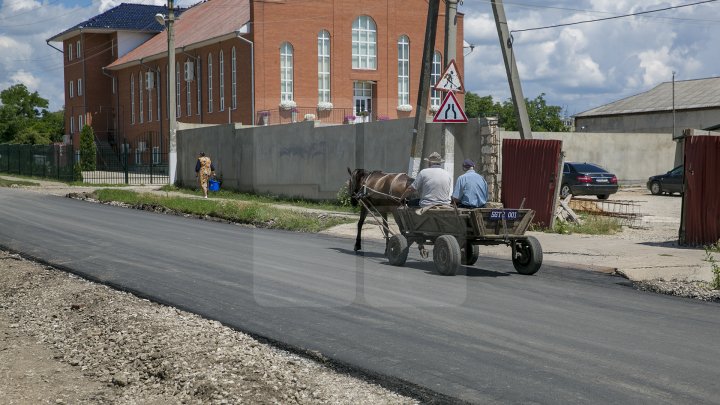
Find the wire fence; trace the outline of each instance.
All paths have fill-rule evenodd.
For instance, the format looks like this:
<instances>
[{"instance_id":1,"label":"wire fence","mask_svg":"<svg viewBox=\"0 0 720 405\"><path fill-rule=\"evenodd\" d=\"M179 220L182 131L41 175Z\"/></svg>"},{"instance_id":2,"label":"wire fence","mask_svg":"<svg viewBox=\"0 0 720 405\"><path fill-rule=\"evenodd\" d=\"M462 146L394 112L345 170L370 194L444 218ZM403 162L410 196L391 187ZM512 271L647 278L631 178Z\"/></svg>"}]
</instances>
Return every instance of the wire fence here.
<instances>
[{"instance_id":1,"label":"wire fence","mask_svg":"<svg viewBox=\"0 0 720 405\"><path fill-rule=\"evenodd\" d=\"M51 145L30 145L8 144L0 144L0 172L19 175L55 179L68 182L76 180L73 168L74 158L72 145L55 144Z\"/></svg>"}]
</instances>

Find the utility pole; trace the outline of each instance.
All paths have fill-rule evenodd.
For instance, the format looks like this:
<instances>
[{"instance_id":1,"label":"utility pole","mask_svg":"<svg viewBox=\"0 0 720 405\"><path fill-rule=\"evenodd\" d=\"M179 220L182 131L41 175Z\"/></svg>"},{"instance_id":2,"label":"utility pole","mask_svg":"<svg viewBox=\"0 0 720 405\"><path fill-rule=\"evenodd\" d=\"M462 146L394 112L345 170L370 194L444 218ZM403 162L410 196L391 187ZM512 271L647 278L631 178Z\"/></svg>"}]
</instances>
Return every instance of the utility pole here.
<instances>
[{"instance_id":1,"label":"utility pole","mask_svg":"<svg viewBox=\"0 0 720 405\"><path fill-rule=\"evenodd\" d=\"M432 67L432 62L434 51L440 0L429 0L423 55L418 93L414 128L412 137L411 152L407 174L412 177L416 177L420 167L421 157L423 150L425 132L427 109L427 102L429 97L430 81L430 74Z\"/></svg>"},{"instance_id":2,"label":"utility pole","mask_svg":"<svg viewBox=\"0 0 720 405\"><path fill-rule=\"evenodd\" d=\"M168 0L168 13L167 24L168 46L168 72L169 78L168 99L169 129L169 184L174 185L176 181L177 155L177 143L176 136L177 128L176 85L175 48L174 29L173 25L175 20L173 0Z\"/></svg>"},{"instance_id":3,"label":"utility pole","mask_svg":"<svg viewBox=\"0 0 720 405\"><path fill-rule=\"evenodd\" d=\"M445 56L444 67L447 68L451 61L456 59L457 17L457 12L458 0L446 0L445 36L444 52ZM445 161L444 168L454 177L454 161L455 154L454 152L455 140L451 125L443 124L443 154Z\"/></svg>"},{"instance_id":4,"label":"utility pole","mask_svg":"<svg viewBox=\"0 0 720 405\"><path fill-rule=\"evenodd\" d=\"M524 97L513 51L512 50L512 41L507 24L507 21L502 0L492 0L491 2L499 39L512 98L515 109L517 121L519 125L521 139L532 139L531 129Z\"/></svg>"}]
</instances>

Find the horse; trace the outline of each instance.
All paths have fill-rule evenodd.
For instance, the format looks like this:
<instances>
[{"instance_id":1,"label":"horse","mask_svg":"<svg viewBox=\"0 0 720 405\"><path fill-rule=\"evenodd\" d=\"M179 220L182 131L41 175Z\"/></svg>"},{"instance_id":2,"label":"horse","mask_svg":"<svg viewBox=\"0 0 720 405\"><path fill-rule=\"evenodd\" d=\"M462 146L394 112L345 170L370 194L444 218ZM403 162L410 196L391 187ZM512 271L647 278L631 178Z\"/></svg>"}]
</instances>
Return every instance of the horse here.
<instances>
[{"instance_id":1,"label":"horse","mask_svg":"<svg viewBox=\"0 0 720 405\"><path fill-rule=\"evenodd\" d=\"M363 225L368 213L368 207L381 214L383 225L382 229L386 242L386 250L388 232L387 213L391 212L401 205L405 192L415 180L404 173L385 173L381 171L368 171L364 169L356 169L352 171L348 168L350 178L348 188L352 206L357 206L362 199L360 215L357 227L357 234L354 249L356 253L361 249L361 233Z\"/></svg>"}]
</instances>

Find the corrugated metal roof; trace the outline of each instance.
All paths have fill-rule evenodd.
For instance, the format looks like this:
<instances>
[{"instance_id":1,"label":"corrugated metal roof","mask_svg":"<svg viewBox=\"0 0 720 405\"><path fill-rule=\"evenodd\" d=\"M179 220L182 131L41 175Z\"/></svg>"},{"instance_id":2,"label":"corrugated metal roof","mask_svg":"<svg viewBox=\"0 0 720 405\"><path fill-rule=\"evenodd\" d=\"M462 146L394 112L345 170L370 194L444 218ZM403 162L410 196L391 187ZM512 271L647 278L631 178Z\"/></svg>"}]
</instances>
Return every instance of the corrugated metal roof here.
<instances>
[{"instance_id":1,"label":"corrugated metal roof","mask_svg":"<svg viewBox=\"0 0 720 405\"><path fill-rule=\"evenodd\" d=\"M672 110L673 104L672 82L665 82L648 91L577 114L575 117L583 117L605 115L613 115ZM675 110L681 110L703 108L720 107L720 77L681 81L675 81Z\"/></svg>"},{"instance_id":2,"label":"corrugated metal roof","mask_svg":"<svg viewBox=\"0 0 720 405\"><path fill-rule=\"evenodd\" d=\"M56 42L62 41L70 36L77 35L73 32L81 30L87 30L130 31L157 33L164 31L164 27L155 20L154 16L159 13L167 13L167 6L157 6L149 5L123 3L105 12L80 23L52 37L47 41ZM181 14L186 9L177 9L177 13Z\"/></svg>"},{"instance_id":3,"label":"corrugated metal roof","mask_svg":"<svg viewBox=\"0 0 720 405\"><path fill-rule=\"evenodd\" d=\"M174 26L176 48L180 48L236 32L250 21L250 7L249 0L209 0L189 8L182 14L182 18L177 19ZM111 64L109 68L119 68L124 65L138 61L142 59L167 53L167 32L163 31Z\"/></svg>"}]
</instances>

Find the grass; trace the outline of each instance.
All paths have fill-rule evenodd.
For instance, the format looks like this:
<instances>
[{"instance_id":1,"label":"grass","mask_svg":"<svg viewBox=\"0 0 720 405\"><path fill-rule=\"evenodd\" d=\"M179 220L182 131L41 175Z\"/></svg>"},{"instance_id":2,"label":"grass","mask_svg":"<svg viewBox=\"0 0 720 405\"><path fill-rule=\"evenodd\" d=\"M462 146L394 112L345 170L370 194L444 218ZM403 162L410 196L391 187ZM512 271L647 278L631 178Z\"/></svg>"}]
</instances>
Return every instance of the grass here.
<instances>
[{"instance_id":1,"label":"grass","mask_svg":"<svg viewBox=\"0 0 720 405\"><path fill-rule=\"evenodd\" d=\"M15 178L19 178L31 180L40 180L50 182L54 182L64 184L71 186L92 187L128 187L131 186L127 184L105 183L89 183L77 181L66 181L60 180L56 178L49 178L16 174L7 174ZM6 181L11 181L15 184L19 184L31 186L40 186L40 184L34 182L26 181L27 185L22 182L14 180L4 179Z\"/></svg>"},{"instance_id":2,"label":"grass","mask_svg":"<svg viewBox=\"0 0 720 405\"><path fill-rule=\"evenodd\" d=\"M261 195L224 190L212 192L211 196L224 199L270 204L289 205L305 208L350 213L355 213L359 211L355 208L346 206L330 201L324 201L320 202L297 198L268 195ZM190 195L201 196L202 192L199 189L181 188L171 185L166 185L161 188L162 191L168 191L179 192Z\"/></svg>"},{"instance_id":3,"label":"grass","mask_svg":"<svg viewBox=\"0 0 720 405\"><path fill-rule=\"evenodd\" d=\"M15 180L7 179L0 177L0 187L10 187L14 185L19 186L38 186L41 184L34 182L22 180Z\"/></svg>"},{"instance_id":4,"label":"grass","mask_svg":"<svg viewBox=\"0 0 720 405\"><path fill-rule=\"evenodd\" d=\"M549 228L543 230L546 232L564 234L570 234L607 235L612 235L621 232L623 226L614 218L595 215L581 214L582 224L579 224L567 222L556 222L554 231Z\"/></svg>"},{"instance_id":5,"label":"grass","mask_svg":"<svg viewBox=\"0 0 720 405\"><path fill-rule=\"evenodd\" d=\"M720 289L720 266L712 253L720 253L720 242L717 243L708 246L704 246L705 256L704 260L710 263L713 274L713 278L710 284L711 288L716 290Z\"/></svg>"},{"instance_id":6,"label":"grass","mask_svg":"<svg viewBox=\"0 0 720 405\"><path fill-rule=\"evenodd\" d=\"M193 199L181 197L161 196L145 193L138 193L126 190L108 189L102 189L95 192L98 199L105 202L112 201L118 201L133 205L147 204L153 206L163 207L180 213L215 217L238 223L251 224L259 227L304 232L317 232L341 224L355 222L353 218L345 218L272 207L270 203L254 201L245 201L205 199Z\"/></svg>"}]
</instances>

